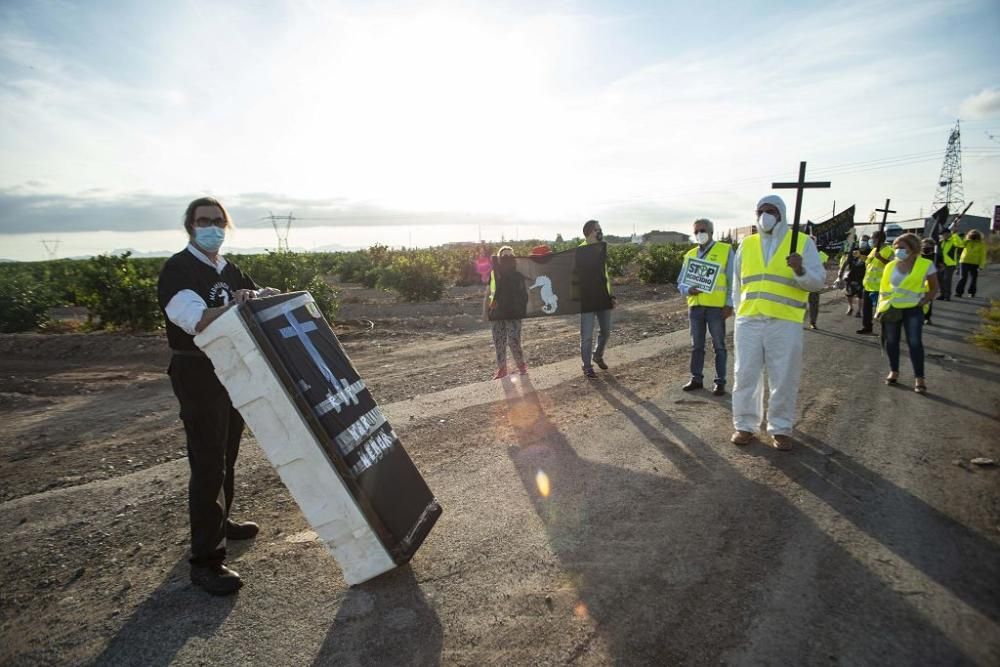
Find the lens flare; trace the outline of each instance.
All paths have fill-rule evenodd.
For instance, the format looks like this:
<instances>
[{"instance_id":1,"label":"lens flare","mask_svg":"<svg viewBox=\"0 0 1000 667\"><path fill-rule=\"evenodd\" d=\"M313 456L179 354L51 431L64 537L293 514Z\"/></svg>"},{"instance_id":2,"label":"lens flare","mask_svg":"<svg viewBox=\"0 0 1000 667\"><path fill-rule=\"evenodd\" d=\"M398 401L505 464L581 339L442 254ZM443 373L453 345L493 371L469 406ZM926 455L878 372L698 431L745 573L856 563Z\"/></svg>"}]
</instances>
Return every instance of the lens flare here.
<instances>
[{"instance_id":1,"label":"lens flare","mask_svg":"<svg viewBox=\"0 0 1000 667\"><path fill-rule=\"evenodd\" d=\"M543 471L539 470L536 475L536 483L538 490L542 497L548 497L551 490L549 478Z\"/></svg>"}]
</instances>

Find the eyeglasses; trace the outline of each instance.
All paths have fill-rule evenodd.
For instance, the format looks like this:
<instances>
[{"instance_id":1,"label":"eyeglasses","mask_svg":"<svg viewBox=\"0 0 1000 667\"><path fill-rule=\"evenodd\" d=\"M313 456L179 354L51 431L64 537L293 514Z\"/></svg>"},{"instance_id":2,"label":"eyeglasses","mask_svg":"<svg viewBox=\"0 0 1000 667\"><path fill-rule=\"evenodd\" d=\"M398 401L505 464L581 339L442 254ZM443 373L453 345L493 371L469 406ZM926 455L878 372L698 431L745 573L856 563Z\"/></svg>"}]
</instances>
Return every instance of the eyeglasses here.
<instances>
[{"instance_id":1,"label":"eyeglasses","mask_svg":"<svg viewBox=\"0 0 1000 667\"><path fill-rule=\"evenodd\" d=\"M201 217L194 220L195 226L202 228L213 226L224 228L227 226L227 221L224 217L210 218Z\"/></svg>"}]
</instances>

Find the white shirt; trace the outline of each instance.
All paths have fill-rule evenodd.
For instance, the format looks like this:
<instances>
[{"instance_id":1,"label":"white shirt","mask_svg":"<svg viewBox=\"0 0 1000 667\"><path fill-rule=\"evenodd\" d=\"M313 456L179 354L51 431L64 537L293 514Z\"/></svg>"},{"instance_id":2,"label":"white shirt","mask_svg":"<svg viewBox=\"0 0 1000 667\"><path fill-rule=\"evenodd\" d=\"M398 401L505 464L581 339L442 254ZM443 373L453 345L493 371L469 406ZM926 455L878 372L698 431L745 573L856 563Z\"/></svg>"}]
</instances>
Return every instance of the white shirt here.
<instances>
[{"instance_id":1,"label":"white shirt","mask_svg":"<svg viewBox=\"0 0 1000 667\"><path fill-rule=\"evenodd\" d=\"M174 324L190 335L194 336L198 333L195 328L202 318L205 311L208 307L205 301L194 290L186 289L180 291L172 297L165 308L166 317ZM200 261L216 270L217 274L221 274L228 261L221 255L217 255L217 261L213 262L209 257L193 245L189 243L185 249Z\"/></svg>"}]
</instances>

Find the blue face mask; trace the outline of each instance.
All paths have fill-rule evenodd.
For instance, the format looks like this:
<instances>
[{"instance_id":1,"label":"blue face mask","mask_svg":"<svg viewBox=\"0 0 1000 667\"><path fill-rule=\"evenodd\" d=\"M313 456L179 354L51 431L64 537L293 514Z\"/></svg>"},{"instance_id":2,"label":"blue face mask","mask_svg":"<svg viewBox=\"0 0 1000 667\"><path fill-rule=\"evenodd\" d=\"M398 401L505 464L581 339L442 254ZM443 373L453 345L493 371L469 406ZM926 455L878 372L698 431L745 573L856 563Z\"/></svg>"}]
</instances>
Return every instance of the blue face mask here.
<instances>
[{"instance_id":1,"label":"blue face mask","mask_svg":"<svg viewBox=\"0 0 1000 667\"><path fill-rule=\"evenodd\" d=\"M903 261L907 259L909 255L908 250L903 248L899 248L895 250L895 256L898 260Z\"/></svg>"},{"instance_id":2,"label":"blue face mask","mask_svg":"<svg viewBox=\"0 0 1000 667\"><path fill-rule=\"evenodd\" d=\"M224 228L217 227L213 225L208 227L196 227L194 230L194 240L197 245L209 253L217 253L225 240L226 233Z\"/></svg>"}]
</instances>

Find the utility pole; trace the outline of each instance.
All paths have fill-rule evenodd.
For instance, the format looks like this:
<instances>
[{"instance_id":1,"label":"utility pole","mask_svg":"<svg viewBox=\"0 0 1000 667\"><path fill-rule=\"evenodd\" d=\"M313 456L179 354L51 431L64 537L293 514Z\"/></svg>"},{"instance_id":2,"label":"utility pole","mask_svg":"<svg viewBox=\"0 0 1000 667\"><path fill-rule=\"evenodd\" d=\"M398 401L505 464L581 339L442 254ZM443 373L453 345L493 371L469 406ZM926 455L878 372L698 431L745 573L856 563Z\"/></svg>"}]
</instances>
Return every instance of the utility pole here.
<instances>
[{"instance_id":1,"label":"utility pole","mask_svg":"<svg viewBox=\"0 0 1000 667\"><path fill-rule=\"evenodd\" d=\"M269 211L269 215L259 219L264 220L268 220L271 222L276 234L278 243L277 248L278 252L286 252L289 250L288 239L291 223L295 219L291 210L287 216L276 216Z\"/></svg>"},{"instance_id":2,"label":"utility pole","mask_svg":"<svg viewBox=\"0 0 1000 667\"><path fill-rule=\"evenodd\" d=\"M50 260L55 260L58 248L61 242L59 239L42 239L41 241Z\"/></svg>"},{"instance_id":3,"label":"utility pole","mask_svg":"<svg viewBox=\"0 0 1000 667\"><path fill-rule=\"evenodd\" d=\"M947 148L931 210L935 211L944 206L948 206L950 210L962 209L965 205L962 179L960 127L958 120L949 135Z\"/></svg>"}]
</instances>

